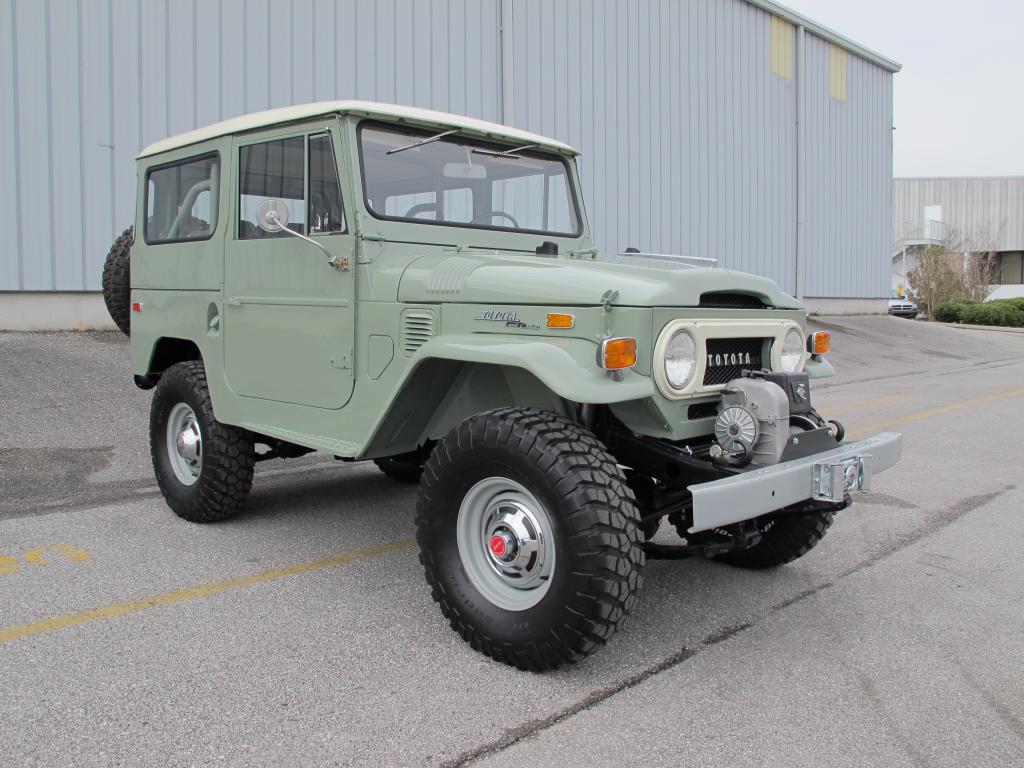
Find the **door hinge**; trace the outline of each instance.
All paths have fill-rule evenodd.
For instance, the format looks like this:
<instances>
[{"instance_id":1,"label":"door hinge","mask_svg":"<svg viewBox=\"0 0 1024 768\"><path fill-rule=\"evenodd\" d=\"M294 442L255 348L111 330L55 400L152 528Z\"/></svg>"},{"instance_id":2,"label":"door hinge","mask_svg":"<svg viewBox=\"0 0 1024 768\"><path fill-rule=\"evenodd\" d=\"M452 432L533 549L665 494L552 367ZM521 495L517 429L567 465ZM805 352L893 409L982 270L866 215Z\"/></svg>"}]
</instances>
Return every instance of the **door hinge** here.
<instances>
[{"instance_id":1,"label":"door hinge","mask_svg":"<svg viewBox=\"0 0 1024 768\"><path fill-rule=\"evenodd\" d=\"M337 355L331 359L331 365L336 368L342 370L350 370L352 367L352 356L351 347L349 349Z\"/></svg>"}]
</instances>

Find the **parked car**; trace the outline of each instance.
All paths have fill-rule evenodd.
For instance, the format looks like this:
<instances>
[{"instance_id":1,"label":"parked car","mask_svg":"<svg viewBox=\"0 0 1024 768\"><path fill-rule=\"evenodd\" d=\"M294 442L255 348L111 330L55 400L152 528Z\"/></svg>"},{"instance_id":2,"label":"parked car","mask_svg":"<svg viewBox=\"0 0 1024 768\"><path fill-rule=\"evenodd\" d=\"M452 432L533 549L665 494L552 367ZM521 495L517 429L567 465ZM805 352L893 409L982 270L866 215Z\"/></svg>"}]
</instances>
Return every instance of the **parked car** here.
<instances>
[{"instance_id":1,"label":"parked car","mask_svg":"<svg viewBox=\"0 0 1024 768\"><path fill-rule=\"evenodd\" d=\"M888 305L888 313L894 316L914 319L918 316L919 312L917 305L906 298L901 296L895 291L893 291Z\"/></svg>"},{"instance_id":2,"label":"parked car","mask_svg":"<svg viewBox=\"0 0 1024 768\"><path fill-rule=\"evenodd\" d=\"M373 460L387 476L419 484L415 524L424 574L444 617L475 650L523 669L545 669L581 659L604 645L636 604L646 553L664 554L646 542L665 517L683 539L672 554L705 556L755 570L800 558L819 542L840 510L899 458L901 437L891 432L846 444L841 424L821 417L811 403L811 380L831 375L828 334L807 334L805 308L767 278L711 267L712 260L629 252L599 256L588 230L574 148L549 138L466 117L392 105L345 101L298 106L240 117L158 142L139 153L137 219L110 252L103 285L114 315L131 338L131 366L138 387L154 389L149 426L154 473L171 510L197 524L224 520L244 508L257 461L320 450L347 461Z\"/></svg>"}]
</instances>

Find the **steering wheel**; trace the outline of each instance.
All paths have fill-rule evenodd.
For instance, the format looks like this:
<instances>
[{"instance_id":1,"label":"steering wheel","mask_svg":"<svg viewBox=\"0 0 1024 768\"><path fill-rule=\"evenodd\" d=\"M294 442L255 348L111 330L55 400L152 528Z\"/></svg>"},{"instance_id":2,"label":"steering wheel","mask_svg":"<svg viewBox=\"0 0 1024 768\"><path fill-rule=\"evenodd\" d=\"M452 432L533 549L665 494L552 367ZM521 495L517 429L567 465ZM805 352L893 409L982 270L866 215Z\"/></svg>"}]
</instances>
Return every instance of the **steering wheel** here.
<instances>
[{"instance_id":1,"label":"steering wheel","mask_svg":"<svg viewBox=\"0 0 1024 768\"><path fill-rule=\"evenodd\" d=\"M511 215L503 211L493 210L474 218L468 223L472 224L481 223L486 220L489 220L495 217L501 217L506 219L517 229L521 228L516 219Z\"/></svg>"}]
</instances>

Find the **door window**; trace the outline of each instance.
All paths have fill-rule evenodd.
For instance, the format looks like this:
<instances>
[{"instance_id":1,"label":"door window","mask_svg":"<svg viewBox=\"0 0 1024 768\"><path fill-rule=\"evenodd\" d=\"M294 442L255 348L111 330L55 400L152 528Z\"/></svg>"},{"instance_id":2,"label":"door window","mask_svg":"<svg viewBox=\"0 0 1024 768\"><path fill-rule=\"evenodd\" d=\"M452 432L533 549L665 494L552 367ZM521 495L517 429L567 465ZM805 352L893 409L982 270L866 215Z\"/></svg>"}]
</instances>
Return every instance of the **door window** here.
<instances>
[{"instance_id":1,"label":"door window","mask_svg":"<svg viewBox=\"0 0 1024 768\"><path fill-rule=\"evenodd\" d=\"M284 231L268 232L259 226L258 217L261 206L271 205L289 228L304 234L306 230L305 161L305 138L300 136L245 146L240 149L239 206L239 239L266 239L291 236Z\"/></svg>"},{"instance_id":2,"label":"door window","mask_svg":"<svg viewBox=\"0 0 1024 768\"><path fill-rule=\"evenodd\" d=\"M330 134L322 134L309 137L309 216L310 234L323 233L339 233L347 231L336 161Z\"/></svg>"},{"instance_id":3,"label":"door window","mask_svg":"<svg viewBox=\"0 0 1024 768\"><path fill-rule=\"evenodd\" d=\"M260 208L272 207L289 228L300 233L316 234L346 232L346 225L336 161L330 134L324 133L308 137L308 155L306 137L292 137L241 147L239 156L240 174L239 225L238 238L242 240L288 237L287 231L268 232L259 226Z\"/></svg>"}]
</instances>

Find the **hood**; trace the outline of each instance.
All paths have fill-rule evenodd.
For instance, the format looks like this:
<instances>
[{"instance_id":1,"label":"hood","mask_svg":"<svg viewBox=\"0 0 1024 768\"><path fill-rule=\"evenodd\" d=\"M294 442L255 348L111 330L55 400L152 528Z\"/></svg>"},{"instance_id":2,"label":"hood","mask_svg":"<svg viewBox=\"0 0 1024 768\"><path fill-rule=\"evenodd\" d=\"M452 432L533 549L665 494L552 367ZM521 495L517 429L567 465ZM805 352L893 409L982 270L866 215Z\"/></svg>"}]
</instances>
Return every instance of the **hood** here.
<instances>
[{"instance_id":1,"label":"hood","mask_svg":"<svg viewBox=\"0 0 1024 768\"><path fill-rule=\"evenodd\" d=\"M458 303L575 306L593 306L601 303L601 297L609 290L618 290L615 305L644 307L699 306L701 294L708 292L738 292L757 296L768 306L796 309L803 308L797 300L781 291L773 280L745 273L715 268L692 268L670 269L564 258L550 258L528 255L472 254L426 255L412 261L403 273L399 287L398 301L413 303L454 302Z\"/></svg>"}]
</instances>

